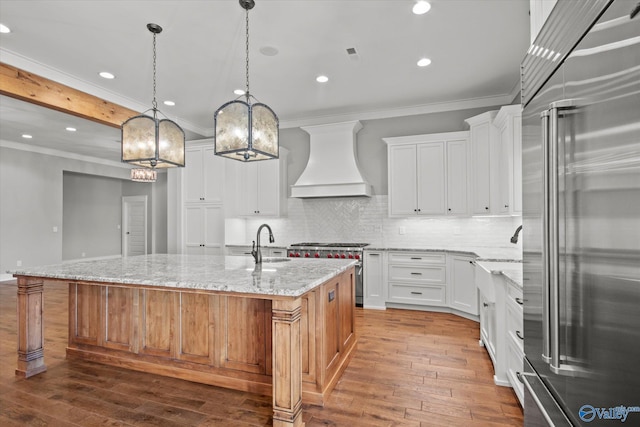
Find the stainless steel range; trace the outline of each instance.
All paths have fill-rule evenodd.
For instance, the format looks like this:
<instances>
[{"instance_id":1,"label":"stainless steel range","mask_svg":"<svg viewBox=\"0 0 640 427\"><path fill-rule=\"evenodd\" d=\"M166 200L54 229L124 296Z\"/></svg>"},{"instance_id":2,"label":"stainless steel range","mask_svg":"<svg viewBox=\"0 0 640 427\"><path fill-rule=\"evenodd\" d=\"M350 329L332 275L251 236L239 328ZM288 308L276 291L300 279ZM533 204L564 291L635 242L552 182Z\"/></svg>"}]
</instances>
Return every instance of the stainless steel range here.
<instances>
[{"instance_id":1,"label":"stainless steel range","mask_svg":"<svg viewBox=\"0 0 640 427\"><path fill-rule=\"evenodd\" d=\"M362 268L363 248L369 245L366 243L330 243L308 242L291 244L288 250L288 256L298 258L318 258L341 259L354 259L358 261L355 268L356 306L363 307L363 281Z\"/></svg>"}]
</instances>

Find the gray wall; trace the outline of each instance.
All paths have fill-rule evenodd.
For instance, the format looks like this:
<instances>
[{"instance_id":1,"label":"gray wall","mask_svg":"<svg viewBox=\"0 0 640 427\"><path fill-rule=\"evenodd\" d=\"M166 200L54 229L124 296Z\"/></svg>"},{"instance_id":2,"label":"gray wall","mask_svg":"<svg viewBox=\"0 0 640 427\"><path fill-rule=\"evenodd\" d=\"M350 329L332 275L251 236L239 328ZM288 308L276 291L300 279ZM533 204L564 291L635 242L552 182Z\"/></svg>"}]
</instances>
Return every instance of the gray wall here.
<instances>
[{"instance_id":1,"label":"gray wall","mask_svg":"<svg viewBox=\"0 0 640 427\"><path fill-rule=\"evenodd\" d=\"M113 178L80 174L68 172L63 172L63 216L62 239L62 260L72 260L85 257L90 258L117 255L121 255L121 220L122 180Z\"/></svg>"},{"instance_id":2,"label":"gray wall","mask_svg":"<svg viewBox=\"0 0 640 427\"><path fill-rule=\"evenodd\" d=\"M156 252L166 252L166 240L167 224L166 220L167 198L166 174L160 172L157 184L130 183L129 169L113 165L97 163L5 147L0 147L0 278L9 270L16 270L18 260L25 266L60 263L63 259L64 215L80 215L64 209L64 174L69 171L77 175L73 179L75 188L84 186L83 180L93 184L95 177L110 178L121 184L117 204L112 197L115 208L121 209L121 195L151 195L148 202L150 234L151 243L155 239ZM89 251L85 251L87 258L92 253L120 255L122 250L111 242L100 247L95 246ZM80 258L77 248L90 246L76 242L65 257ZM113 225L114 234L121 232L115 228L119 221ZM150 242L148 248L154 248ZM52 231L57 226L57 232Z\"/></svg>"},{"instance_id":3,"label":"gray wall","mask_svg":"<svg viewBox=\"0 0 640 427\"><path fill-rule=\"evenodd\" d=\"M387 146L381 138L467 130L468 128L464 120L487 111L500 109L500 105L497 106L400 117L360 121L364 127L357 133L356 144L357 157L360 169L364 179L371 184L375 195L388 195L387 162ZM309 134L299 128L280 129L280 144L289 149L288 166L288 188L296 182L305 168L309 158Z\"/></svg>"}]
</instances>

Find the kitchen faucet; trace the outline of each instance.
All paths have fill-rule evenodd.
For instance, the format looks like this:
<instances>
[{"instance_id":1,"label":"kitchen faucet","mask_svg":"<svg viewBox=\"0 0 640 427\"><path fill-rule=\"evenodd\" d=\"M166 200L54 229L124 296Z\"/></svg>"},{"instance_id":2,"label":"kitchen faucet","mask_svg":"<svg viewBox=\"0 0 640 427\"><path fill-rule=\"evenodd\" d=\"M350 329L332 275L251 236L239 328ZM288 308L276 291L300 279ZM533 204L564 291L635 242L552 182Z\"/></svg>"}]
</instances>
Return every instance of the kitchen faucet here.
<instances>
[{"instance_id":1,"label":"kitchen faucet","mask_svg":"<svg viewBox=\"0 0 640 427\"><path fill-rule=\"evenodd\" d=\"M520 225L515 231L514 235L510 238L510 242L514 244L517 244L518 240L518 236L520 232L522 229L522 225Z\"/></svg>"},{"instance_id":2,"label":"kitchen faucet","mask_svg":"<svg viewBox=\"0 0 640 427\"><path fill-rule=\"evenodd\" d=\"M254 258L256 264L262 264L262 256L260 246L260 233L265 226L269 232L269 242L273 244L275 240L271 229L268 224L263 224L258 227L257 234L256 241L257 239L257 246L255 241L252 242L252 249L251 253Z\"/></svg>"}]
</instances>

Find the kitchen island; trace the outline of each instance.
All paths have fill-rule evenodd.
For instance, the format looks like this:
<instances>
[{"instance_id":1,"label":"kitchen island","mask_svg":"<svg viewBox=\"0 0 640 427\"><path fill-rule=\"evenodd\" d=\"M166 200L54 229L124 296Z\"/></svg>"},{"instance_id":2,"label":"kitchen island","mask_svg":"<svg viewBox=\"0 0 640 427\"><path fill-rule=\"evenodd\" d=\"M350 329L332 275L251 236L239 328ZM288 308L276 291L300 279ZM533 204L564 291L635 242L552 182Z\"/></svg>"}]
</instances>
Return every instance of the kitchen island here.
<instances>
[{"instance_id":1,"label":"kitchen island","mask_svg":"<svg viewBox=\"0 0 640 427\"><path fill-rule=\"evenodd\" d=\"M318 260L266 259L257 267L251 258L156 254L143 256L29 268L22 271L12 271L18 283L18 375L29 377L45 371L43 324L43 282L53 280L69 283L69 331L67 356L213 385L273 396L273 426L302 426L302 402L322 405L348 364L356 345L354 317L354 260Z\"/></svg>"}]
</instances>

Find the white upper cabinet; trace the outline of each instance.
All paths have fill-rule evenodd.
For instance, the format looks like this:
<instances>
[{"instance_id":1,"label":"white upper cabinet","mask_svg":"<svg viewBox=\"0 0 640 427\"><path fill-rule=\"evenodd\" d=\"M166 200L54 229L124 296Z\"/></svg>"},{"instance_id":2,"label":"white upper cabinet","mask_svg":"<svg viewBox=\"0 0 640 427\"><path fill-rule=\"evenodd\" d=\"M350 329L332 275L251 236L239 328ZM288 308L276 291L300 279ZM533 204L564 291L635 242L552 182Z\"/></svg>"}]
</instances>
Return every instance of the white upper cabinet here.
<instances>
[{"instance_id":1,"label":"white upper cabinet","mask_svg":"<svg viewBox=\"0 0 640 427\"><path fill-rule=\"evenodd\" d=\"M530 40L532 45L546 20L557 2L557 0L530 0Z\"/></svg>"},{"instance_id":2,"label":"white upper cabinet","mask_svg":"<svg viewBox=\"0 0 640 427\"><path fill-rule=\"evenodd\" d=\"M498 205L498 213L504 214L519 215L522 211L522 149L521 104L505 106L500 109L493 122L499 134L500 164L499 169L500 197L500 201Z\"/></svg>"},{"instance_id":3,"label":"white upper cabinet","mask_svg":"<svg viewBox=\"0 0 640 427\"><path fill-rule=\"evenodd\" d=\"M492 204L492 199L499 190L492 185L492 174L499 164L498 159L492 157L492 153L497 152L497 130L492 123L497 113L497 110L484 113L465 120L470 125L471 178L472 185L471 192L471 213L474 215L486 215L496 212Z\"/></svg>"},{"instance_id":4,"label":"white upper cabinet","mask_svg":"<svg viewBox=\"0 0 640 427\"><path fill-rule=\"evenodd\" d=\"M389 216L436 215L467 215L468 132L452 132L447 133L400 137L384 138L388 146Z\"/></svg>"},{"instance_id":5,"label":"white upper cabinet","mask_svg":"<svg viewBox=\"0 0 640 427\"><path fill-rule=\"evenodd\" d=\"M280 158L276 160L269 160L239 164L236 169L240 186L239 190L240 196L238 200L239 204L239 212L241 216L253 216L276 217L286 215L287 186L287 175L286 171L287 161L287 151L280 147L279 154Z\"/></svg>"},{"instance_id":6,"label":"white upper cabinet","mask_svg":"<svg viewBox=\"0 0 640 427\"><path fill-rule=\"evenodd\" d=\"M201 146L189 147L185 149L184 185L185 193L185 202L223 202L224 186L225 166L223 158L214 155L214 149L212 145L210 146Z\"/></svg>"},{"instance_id":7,"label":"white upper cabinet","mask_svg":"<svg viewBox=\"0 0 640 427\"><path fill-rule=\"evenodd\" d=\"M499 111L490 111L470 118L465 121L470 125L471 178L471 211L473 215L519 215L522 211L522 182L521 149L522 145L521 126L521 104L504 106Z\"/></svg>"}]
</instances>

